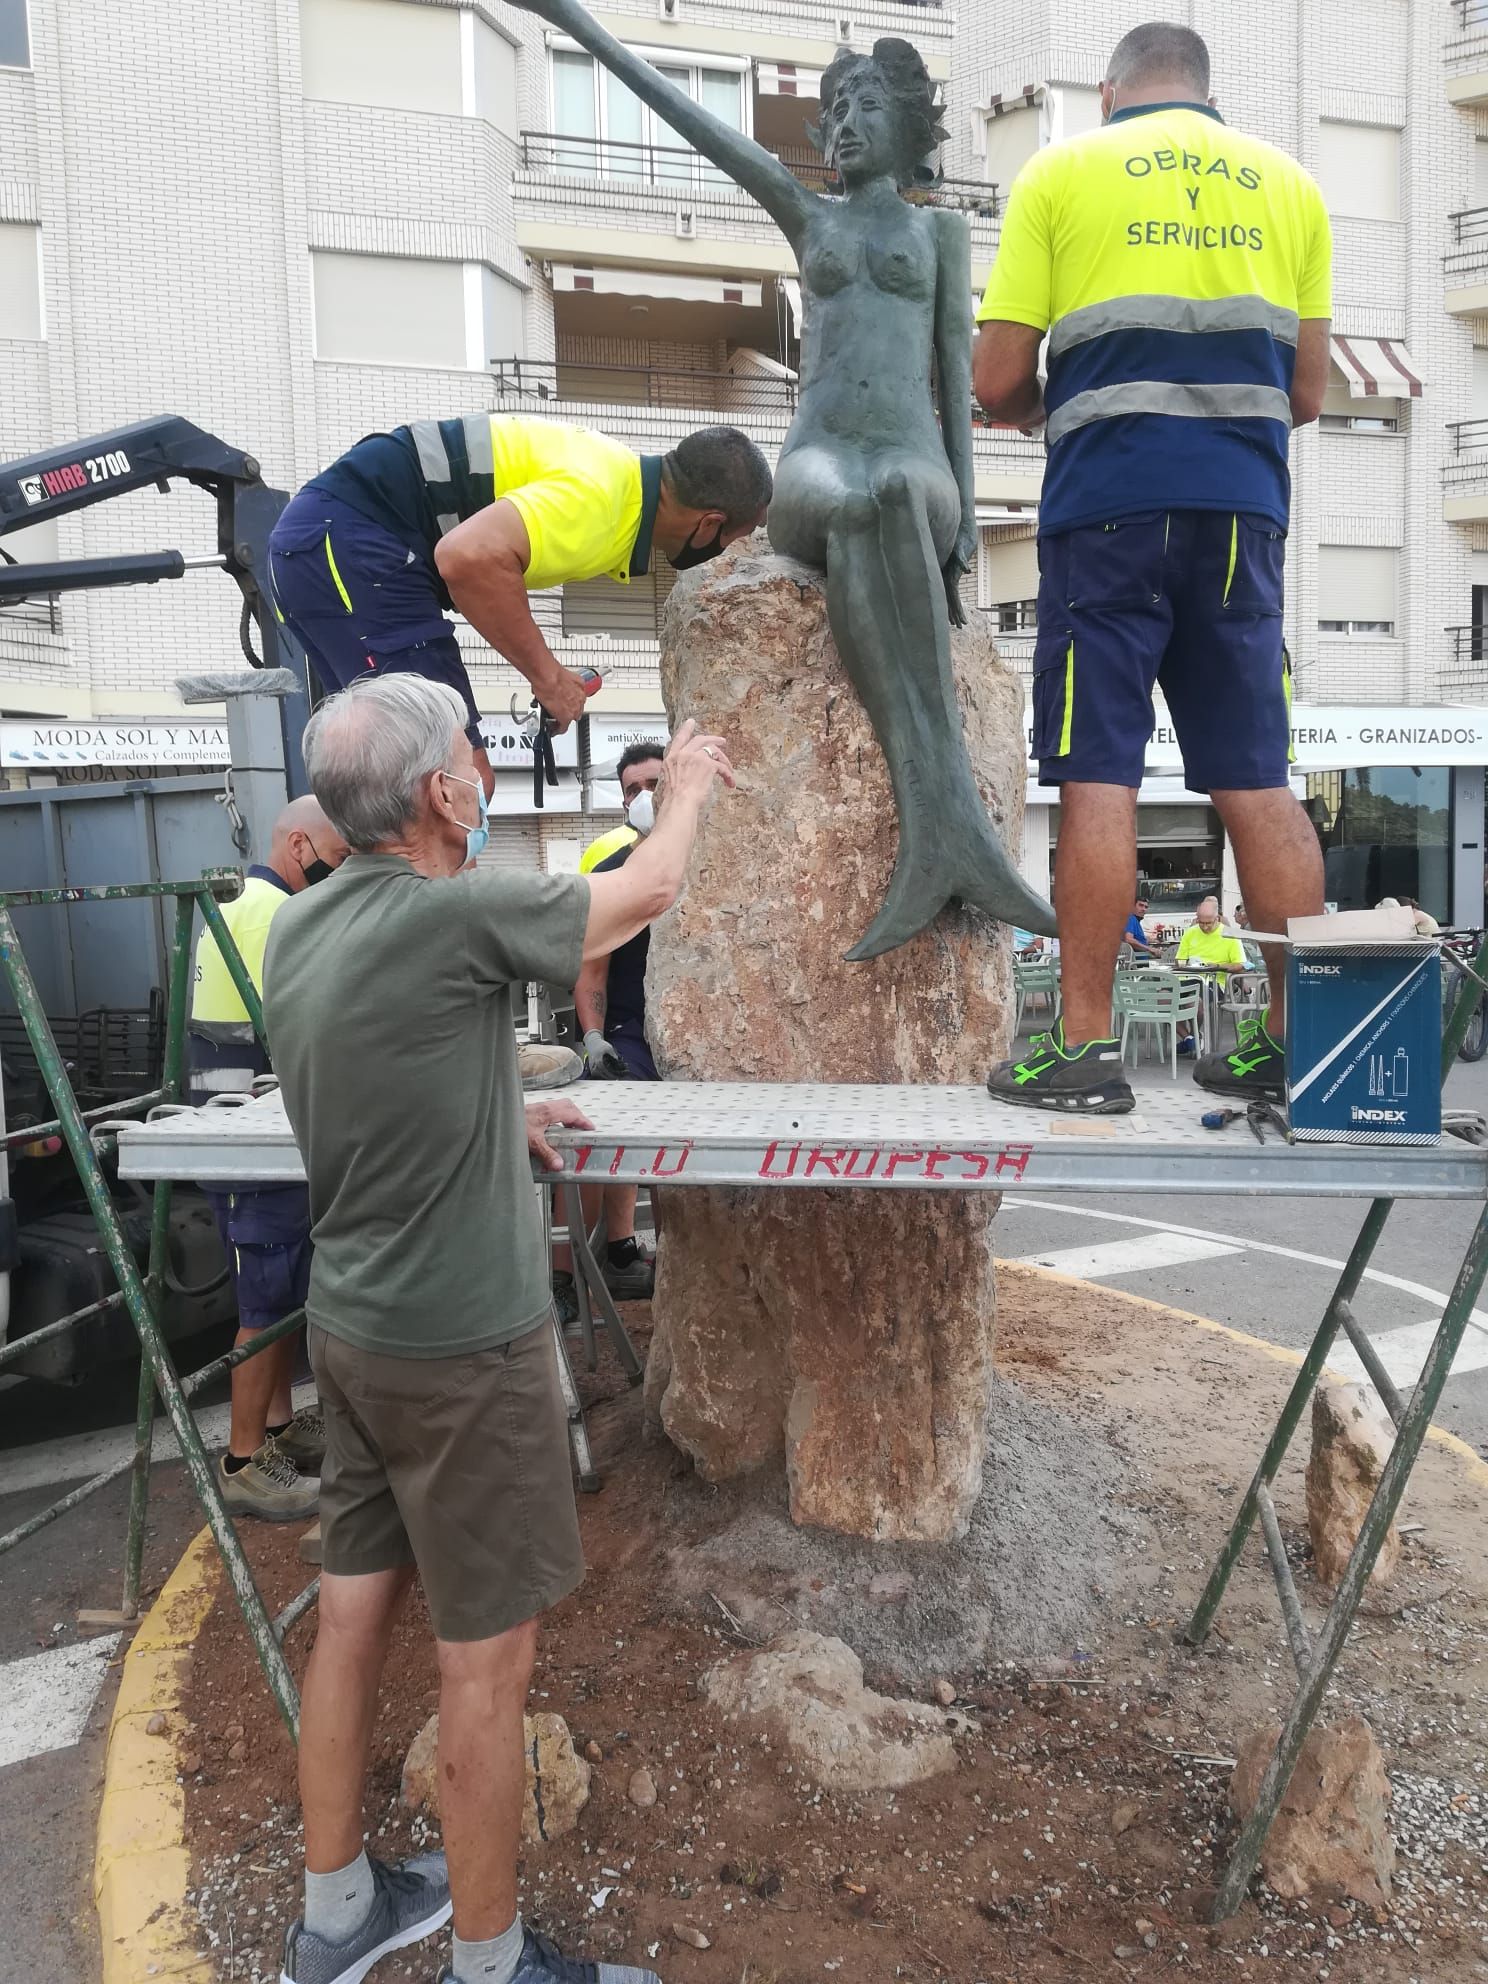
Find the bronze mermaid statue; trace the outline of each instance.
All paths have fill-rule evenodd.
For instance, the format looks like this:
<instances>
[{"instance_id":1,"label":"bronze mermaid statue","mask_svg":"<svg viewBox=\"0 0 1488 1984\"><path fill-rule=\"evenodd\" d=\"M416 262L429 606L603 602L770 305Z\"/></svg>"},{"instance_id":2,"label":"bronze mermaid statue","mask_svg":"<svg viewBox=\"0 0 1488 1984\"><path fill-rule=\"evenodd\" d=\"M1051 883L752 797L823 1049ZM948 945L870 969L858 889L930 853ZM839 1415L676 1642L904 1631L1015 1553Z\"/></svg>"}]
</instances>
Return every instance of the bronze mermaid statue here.
<instances>
[{"instance_id":1,"label":"bronze mermaid statue","mask_svg":"<svg viewBox=\"0 0 1488 1984\"><path fill-rule=\"evenodd\" d=\"M969 759L952 675L949 628L965 623L959 584L975 556L971 423L971 291L969 231L963 215L905 201L902 188L934 181L929 162L943 136L934 87L916 50L902 39L879 39L871 56L839 51L822 76L820 129L810 133L845 189L841 198L815 194L757 142L721 122L599 26L577 0L518 0L592 53L689 144L748 192L780 226L796 257L805 301L798 408L781 451L766 530L776 551L825 571L829 620L837 649L884 751L898 812L899 847L886 899L848 959L871 959L908 942L954 899L1041 934L1054 932L1053 911L1014 869L983 806Z\"/></svg>"}]
</instances>

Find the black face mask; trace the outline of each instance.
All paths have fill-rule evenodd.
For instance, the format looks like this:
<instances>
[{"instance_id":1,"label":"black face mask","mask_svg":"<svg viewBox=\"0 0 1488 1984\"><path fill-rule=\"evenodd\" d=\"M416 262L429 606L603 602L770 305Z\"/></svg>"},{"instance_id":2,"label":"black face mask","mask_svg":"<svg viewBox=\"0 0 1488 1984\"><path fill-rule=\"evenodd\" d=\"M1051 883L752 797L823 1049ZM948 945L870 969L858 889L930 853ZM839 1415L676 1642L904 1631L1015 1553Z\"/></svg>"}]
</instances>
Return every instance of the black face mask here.
<instances>
[{"instance_id":1,"label":"black face mask","mask_svg":"<svg viewBox=\"0 0 1488 1984\"><path fill-rule=\"evenodd\" d=\"M677 570L687 570L717 557L726 548L722 539L722 525L720 524L714 538L706 544L700 545L694 543L697 531L702 526L695 526L682 548L675 554L668 554L670 564Z\"/></svg>"},{"instance_id":2,"label":"black face mask","mask_svg":"<svg viewBox=\"0 0 1488 1984\"><path fill-rule=\"evenodd\" d=\"M317 856L311 862L302 866L302 871L306 885L312 887L324 881L335 872L332 866ZM313 843L310 843L313 852Z\"/></svg>"}]
</instances>

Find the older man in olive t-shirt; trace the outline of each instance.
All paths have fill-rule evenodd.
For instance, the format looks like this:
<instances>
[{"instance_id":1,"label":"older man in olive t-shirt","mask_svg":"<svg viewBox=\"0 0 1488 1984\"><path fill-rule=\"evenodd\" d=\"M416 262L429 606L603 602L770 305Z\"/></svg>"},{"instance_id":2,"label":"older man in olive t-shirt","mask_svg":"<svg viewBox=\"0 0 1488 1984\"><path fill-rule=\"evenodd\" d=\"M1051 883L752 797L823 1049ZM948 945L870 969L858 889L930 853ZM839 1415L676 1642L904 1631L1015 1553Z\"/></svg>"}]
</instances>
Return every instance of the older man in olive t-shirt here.
<instances>
[{"instance_id":1,"label":"older man in olive t-shirt","mask_svg":"<svg viewBox=\"0 0 1488 1984\"><path fill-rule=\"evenodd\" d=\"M556 1163L542 1125L584 1121L571 1099L523 1103L507 997L510 983L537 977L572 984L583 962L629 940L676 898L700 812L729 767L718 741L678 729L655 830L620 873L585 879L478 870L487 810L458 695L445 685L402 673L374 678L324 704L305 732L305 759L318 800L353 852L333 878L284 906L273 926L265 964L265 1016L284 1101L306 1167L316 1248L306 1309L328 1443L322 1484L323 1568L318 1635L304 1686L299 1764L306 1854L306 1912L286 1938L287 1984L353 1984L382 1953L415 1941L453 1915L455 1984L645 1984L650 1972L571 1963L524 1928L516 1909L516 1864L523 1790L522 1714L540 1613L574 1588L583 1572L549 1313L550 1293L528 1151ZM417 1566L439 1648L441 1819L449 1867L436 1855L389 1870L363 1852L363 1783L387 1638Z\"/></svg>"}]
</instances>

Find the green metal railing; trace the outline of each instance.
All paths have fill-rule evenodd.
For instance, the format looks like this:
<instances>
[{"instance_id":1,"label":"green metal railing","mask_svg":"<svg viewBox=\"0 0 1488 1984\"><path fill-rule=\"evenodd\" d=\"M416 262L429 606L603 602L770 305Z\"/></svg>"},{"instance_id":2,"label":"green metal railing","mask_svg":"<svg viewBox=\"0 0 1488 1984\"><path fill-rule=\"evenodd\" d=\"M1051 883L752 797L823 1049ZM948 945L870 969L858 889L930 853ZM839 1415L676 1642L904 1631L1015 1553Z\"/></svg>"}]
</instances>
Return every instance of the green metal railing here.
<instances>
[{"instance_id":1,"label":"green metal railing","mask_svg":"<svg viewBox=\"0 0 1488 1984\"><path fill-rule=\"evenodd\" d=\"M59 1134L72 1158L117 1284L116 1292L0 1349L0 1369L43 1342L119 1306L126 1308L140 1343L141 1359L134 1446L129 1457L86 1481L0 1539L2 1555L128 1471L131 1481L121 1609L126 1620L138 1616L157 1397L166 1414L276 1704L294 1738L298 1734L299 1697L282 1650L283 1633L315 1602L318 1578L275 1621L270 1618L220 1494L217 1471L207 1455L188 1401L205 1386L282 1339L304 1321L299 1310L182 1382L159 1322L167 1255L172 1183L162 1179L154 1185L146 1272L141 1277L103 1167L91 1124L182 1100L193 928L197 910L216 944L261 1044L265 1034L260 999L221 913L218 899L232 900L243 886L237 870L209 870L195 881L0 892L0 961L56 1116L53 1122L7 1134L7 1149ZM83 1114L79 1107L15 928L14 909L133 900L174 897L164 1062L159 1088Z\"/></svg>"},{"instance_id":2,"label":"green metal railing","mask_svg":"<svg viewBox=\"0 0 1488 1984\"><path fill-rule=\"evenodd\" d=\"M1378 1554L1388 1533L1488 1271L1488 1203L1476 1223L1422 1372L1407 1405L1391 1382L1351 1305L1395 1202L1379 1198L1372 1203L1183 1638L1193 1646L1205 1639L1252 1530L1259 1519L1298 1679L1298 1687L1250 1813L1240 1831L1217 1894L1212 1919L1222 1921L1238 1910L1354 1619ZM1317 1639L1306 1627L1270 1491L1340 1330L1347 1336L1396 1424L1396 1439ZM1470 970L1463 968L1462 983L1442 1040L1441 1080L1444 1086L1479 998L1488 959L1487 935Z\"/></svg>"}]
</instances>

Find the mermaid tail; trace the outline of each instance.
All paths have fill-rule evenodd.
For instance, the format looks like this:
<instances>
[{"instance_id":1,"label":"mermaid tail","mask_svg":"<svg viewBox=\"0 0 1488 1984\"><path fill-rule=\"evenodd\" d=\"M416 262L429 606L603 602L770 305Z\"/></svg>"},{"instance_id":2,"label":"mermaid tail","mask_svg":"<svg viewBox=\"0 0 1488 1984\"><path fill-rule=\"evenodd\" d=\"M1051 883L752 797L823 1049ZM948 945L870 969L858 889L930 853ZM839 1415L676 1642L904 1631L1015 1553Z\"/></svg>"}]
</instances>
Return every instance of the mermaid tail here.
<instances>
[{"instance_id":1,"label":"mermaid tail","mask_svg":"<svg viewBox=\"0 0 1488 1984\"><path fill-rule=\"evenodd\" d=\"M871 926L846 957L857 962L884 954L921 932L954 899L973 905L1001 921L1044 935L1056 932L1053 908L1017 873L986 812L971 767L952 677L944 589L925 511L906 479L882 486L868 516L862 510L830 536L827 561L829 618L840 654L872 724L889 769L899 820L899 848L887 895Z\"/></svg>"}]
</instances>

